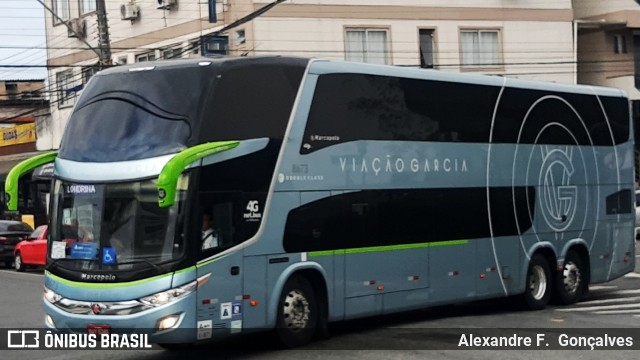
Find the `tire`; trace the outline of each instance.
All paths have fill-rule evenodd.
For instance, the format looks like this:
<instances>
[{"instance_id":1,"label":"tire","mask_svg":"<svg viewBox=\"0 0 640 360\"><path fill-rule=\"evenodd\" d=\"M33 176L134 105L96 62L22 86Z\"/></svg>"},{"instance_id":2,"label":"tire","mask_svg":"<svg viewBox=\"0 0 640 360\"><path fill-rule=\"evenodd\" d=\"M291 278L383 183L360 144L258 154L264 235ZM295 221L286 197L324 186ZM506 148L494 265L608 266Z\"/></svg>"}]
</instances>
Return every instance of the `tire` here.
<instances>
[{"instance_id":1,"label":"tire","mask_svg":"<svg viewBox=\"0 0 640 360\"><path fill-rule=\"evenodd\" d=\"M319 317L319 308L315 293L308 280L303 277L294 275L287 282L284 287L278 303L278 310L276 328L276 333L281 343L286 347L291 348L303 345L310 342L315 332Z\"/></svg>"},{"instance_id":2,"label":"tire","mask_svg":"<svg viewBox=\"0 0 640 360\"><path fill-rule=\"evenodd\" d=\"M563 267L563 270L558 272L556 282L555 297L558 303L565 305L573 304L579 301L586 291L587 287L586 270L583 259L581 258L579 254L573 251L569 251L566 256Z\"/></svg>"},{"instance_id":3,"label":"tire","mask_svg":"<svg viewBox=\"0 0 640 360\"><path fill-rule=\"evenodd\" d=\"M17 272L24 272L26 268L22 260L21 253L19 252L17 252L15 256L14 263L14 267Z\"/></svg>"},{"instance_id":4,"label":"tire","mask_svg":"<svg viewBox=\"0 0 640 360\"><path fill-rule=\"evenodd\" d=\"M550 267L545 258L541 254L536 254L531 259L528 268L525 287L524 300L526 307L531 310L539 310L544 309L549 302L551 296L552 284L553 285Z\"/></svg>"},{"instance_id":5,"label":"tire","mask_svg":"<svg viewBox=\"0 0 640 360\"><path fill-rule=\"evenodd\" d=\"M0 268L8 269L12 267L12 260L10 259L5 259L2 263L1 261L2 265L1 264Z\"/></svg>"}]
</instances>

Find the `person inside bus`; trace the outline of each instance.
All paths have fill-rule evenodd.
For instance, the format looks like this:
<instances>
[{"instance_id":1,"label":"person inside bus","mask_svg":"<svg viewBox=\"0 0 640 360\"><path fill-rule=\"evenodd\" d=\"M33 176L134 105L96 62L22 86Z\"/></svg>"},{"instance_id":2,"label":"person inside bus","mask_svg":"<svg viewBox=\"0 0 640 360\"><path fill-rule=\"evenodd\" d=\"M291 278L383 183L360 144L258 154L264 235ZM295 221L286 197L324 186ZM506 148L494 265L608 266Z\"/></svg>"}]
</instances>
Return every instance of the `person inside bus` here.
<instances>
[{"instance_id":1,"label":"person inside bus","mask_svg":"<svg viewBox=\"0 0 640 360\"><path fill-rule=\"evenodd\" d=\"M218 236L217 232L213 229L211 215L207 212L203 213L202 228L202 249L204 250L216 247L218 246Z\"/></svg>"}]
</instances>

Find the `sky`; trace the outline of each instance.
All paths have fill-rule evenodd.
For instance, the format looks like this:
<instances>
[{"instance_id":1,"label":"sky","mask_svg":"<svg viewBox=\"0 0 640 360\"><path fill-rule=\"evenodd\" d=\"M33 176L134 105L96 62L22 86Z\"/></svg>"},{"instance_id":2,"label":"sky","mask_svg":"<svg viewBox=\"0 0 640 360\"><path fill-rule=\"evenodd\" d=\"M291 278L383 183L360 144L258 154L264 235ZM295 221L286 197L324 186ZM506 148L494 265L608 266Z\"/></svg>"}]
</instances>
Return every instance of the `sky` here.
<instances>
[{"instance_id":1,"label":"sky","mask_svg":"<svg viewBox=\"0 0 640 360\"><path fill-rule=\"evenodd\" d=\"M45 31L44 8L37 0L0 0L0 80L13 80L46 79L47 75L46 68L46 40ZM6 68L12 65L21 65L34 66L29 68Z\"/></svg>"}]
</instances>

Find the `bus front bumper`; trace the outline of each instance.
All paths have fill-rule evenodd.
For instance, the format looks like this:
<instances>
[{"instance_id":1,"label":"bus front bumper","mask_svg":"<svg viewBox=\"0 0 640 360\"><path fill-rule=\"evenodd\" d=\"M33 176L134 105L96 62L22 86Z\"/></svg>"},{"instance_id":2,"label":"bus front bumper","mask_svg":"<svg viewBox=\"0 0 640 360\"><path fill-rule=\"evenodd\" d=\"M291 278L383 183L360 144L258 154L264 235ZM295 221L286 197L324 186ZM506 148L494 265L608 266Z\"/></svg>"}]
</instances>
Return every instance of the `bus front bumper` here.
<instances>
[{"instance_id":1,"label":"bus front bumper","mask_svg":"<svg viewBox=\"0 0 640 360\"><path fill-rule=\"evenodd\" d=\"M55 304L44 298L45 323L48 328L59 332L88 333L99 333L103 332L129 334L148 334L150 343L191 343L196 341L197 337L195 307L196 294L192 293L183 298L171 303L156 307L150 307L131 314L129 309L119 310L117 314L101 314L102 309L125 303L94 301L96 302L76 302L69 300L63 304ZM86 306L90 306L90 312L86 311ZM77 306L77 303L82 303L82 306Z\"/></svg>"}]
</instances>

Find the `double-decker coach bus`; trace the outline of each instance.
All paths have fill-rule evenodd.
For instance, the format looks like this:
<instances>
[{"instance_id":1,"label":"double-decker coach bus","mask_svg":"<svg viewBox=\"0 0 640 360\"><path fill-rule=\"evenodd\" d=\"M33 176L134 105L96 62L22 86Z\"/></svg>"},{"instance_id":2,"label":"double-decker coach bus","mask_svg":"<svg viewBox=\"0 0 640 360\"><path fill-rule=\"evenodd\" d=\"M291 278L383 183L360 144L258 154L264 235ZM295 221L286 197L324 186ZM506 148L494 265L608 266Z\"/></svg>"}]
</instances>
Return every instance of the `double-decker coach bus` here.
<instances>
[{"instance_id":1,"label":"double-decker coach bus","mask_svg":"<svg viewBox=\"0 0 640 360\"><path fill-rule=\"evenodd\" d=\"M628 99L620 90L335 61L282 57L257 57L163 61L110 68L93 77L75 106L58 151L24 161L11 171L6 187L10 207L15 205L15 185L19 175L42 163L55 162L44 301L47 326L52 329L81 329L85 332L150 329L152 342L166 344L212 340L272 327L287 346L305 344L331 322L457 302L518 295L530 309L541 309L554 297L566 305L580 300L590 283L606 282L634 270L633 144ZM202 240L204 218L212 224L211 238Z\"/></svg>"}]
</instances>

